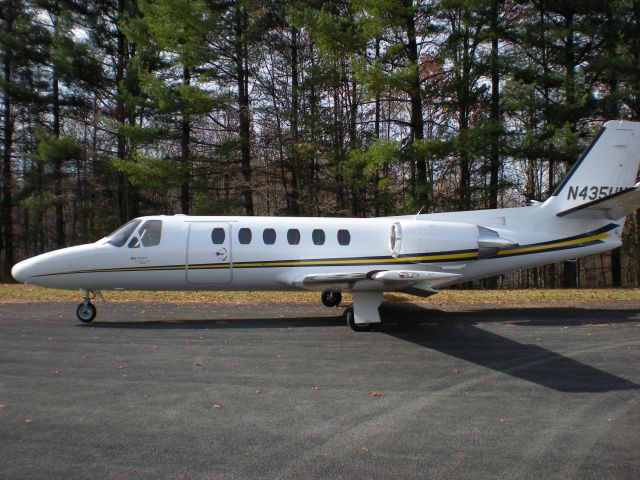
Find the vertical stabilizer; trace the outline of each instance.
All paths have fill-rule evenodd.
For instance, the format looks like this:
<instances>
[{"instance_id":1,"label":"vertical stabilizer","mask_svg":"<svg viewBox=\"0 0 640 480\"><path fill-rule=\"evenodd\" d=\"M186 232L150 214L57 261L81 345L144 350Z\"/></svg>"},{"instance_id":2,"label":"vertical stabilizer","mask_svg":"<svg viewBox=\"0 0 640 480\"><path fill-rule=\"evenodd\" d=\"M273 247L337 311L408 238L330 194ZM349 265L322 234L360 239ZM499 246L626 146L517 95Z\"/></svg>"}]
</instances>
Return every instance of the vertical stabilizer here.
<instances>
[{"instance_id":1,"label":"vertical stabilizer","mask_svg":"<svg viewBox=\"0 0 640 480\"><path fill-rule=\"evenodd\" d=\"M558 211L570 209L589 202L607 197L634 186L638 175L638 169L640 162L640 123L625 121L607 121L603 127L587 149L558 186L549 200Z\"/></svg>"}]
</instances>

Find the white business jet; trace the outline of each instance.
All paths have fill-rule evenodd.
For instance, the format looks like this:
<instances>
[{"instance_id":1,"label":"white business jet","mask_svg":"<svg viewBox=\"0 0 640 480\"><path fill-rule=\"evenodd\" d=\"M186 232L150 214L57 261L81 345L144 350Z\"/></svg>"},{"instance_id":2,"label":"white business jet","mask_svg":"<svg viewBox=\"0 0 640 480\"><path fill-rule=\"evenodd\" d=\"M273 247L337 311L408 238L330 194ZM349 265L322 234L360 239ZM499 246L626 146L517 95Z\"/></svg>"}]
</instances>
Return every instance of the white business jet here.
<instances>
[{"instance_id":1,"label":"white business jet","mask_svg":"<svg viewBox=\"0 0 640 480\"><path fill-rule=\"evenodd\" d=\"M137 218L95 243L56 250L22 261L13 267L12 274L17 281L40 286L64 289L80 289L85 300L77 307L77 318L85 323L95 319L96 309L91 300L102 290L204 290L271 291L308 290L322 292L321 299L326 306L338 306L344 292L352 292L353 306L346 309L344 317L353 330L364 331L381 321L378 309L383 300L383 292L395 291L428 297L444 286L543 264L547 264L604 252L620 246L625 216L640 208L640 183L636 183L640 158L640 122L608 121L550 198L541 203L525 207L365 219L355 218L246 217L240 216L153 216Z\"/></svg>"}]
</instances>

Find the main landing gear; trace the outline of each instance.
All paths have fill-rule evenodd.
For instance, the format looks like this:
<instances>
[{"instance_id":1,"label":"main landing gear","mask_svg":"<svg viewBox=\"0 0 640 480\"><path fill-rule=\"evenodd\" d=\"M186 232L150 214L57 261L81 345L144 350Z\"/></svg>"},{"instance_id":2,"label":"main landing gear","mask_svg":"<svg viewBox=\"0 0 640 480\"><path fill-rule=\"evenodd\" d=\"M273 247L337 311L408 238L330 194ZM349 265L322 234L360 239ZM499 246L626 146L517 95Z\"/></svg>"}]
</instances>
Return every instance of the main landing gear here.
<instances>
[{"instance_id":1,"label":"main landing gear","mask_svg":"<svg viewBox=\"0 0 640 480\"><path fill-rule=\"evenodd\" d=\"M84 298L83 302L78 305L76 312L78 320L79 320L85 323L89 323L95 319L97 313L97 309L91 301L100 293L90 290L82 290L83 298Z\"/></svg>"},{"instance_id":2,"label":"main landing gear","mask_svg":"<svg viewBox=\"0 0 640 480\"><path fill-rule=\"evenodd\" d=\"M343 317L348 325L353 331L358 332L366 332L371 331L372 327L373 327L373 323L356 323L355 320L354 307L349 307L344 311Z\"/></svg>"},{"instance_id":3,"label":"main landing gear","mask_svg":"<svg viewBox=\"0 0 640 480\"><path fill-rule=\"evenodd\" d=\"M384 299L383 292L379 291L352 291L353 305L346 308L343 315L344 320L353 331L360 332L370 331L374 325L381 322L378 309ZM328 307L336 307L341 303L342 297L342 292L327 290L322 292L321 299L323 304Z\"/></svg>"},{"instance_id":4,"label":"main landing gear","mask_svg":"<svg viewBox=\"0 0 640 480\"><path fill-rule=\"evenodd\" d=\"M336 307L340 304L342 300L342 296L341 292L337 291L331 291L327 290L322 292L321 296L321 300L324 306L329 307Z\"/></svg>"}]
</instances>

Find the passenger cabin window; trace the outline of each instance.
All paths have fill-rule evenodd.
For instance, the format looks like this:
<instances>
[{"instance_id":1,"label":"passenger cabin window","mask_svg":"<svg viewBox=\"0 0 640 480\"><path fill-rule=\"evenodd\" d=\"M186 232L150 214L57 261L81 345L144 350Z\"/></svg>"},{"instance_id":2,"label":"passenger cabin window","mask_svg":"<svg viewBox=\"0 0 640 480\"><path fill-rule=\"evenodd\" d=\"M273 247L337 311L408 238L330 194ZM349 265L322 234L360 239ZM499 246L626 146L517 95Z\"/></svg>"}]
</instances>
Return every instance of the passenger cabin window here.
<instances>
[{"instance_id":1,"label":"passenger cabin window","mask_svg":"<svg viewBox=\"0 0 640 480\"><path fill-rule=\"evenodd\" d=\"M297 229L289 229L287 233L287 239L289 244L292 245L298 245L300 242L300 231Z\"/></svg>"},{"instance_id":2,"label":"passenger cabin window","mask_svg":"<svg viewBox=\"0 0 640 480\"><path fill-rule=\"evenodd\" d=\"M240 228L238 232L238 239L240 244L250 244L252 239L252 233L250 229L248 228Z\"/></svg>"},{"instance_id":3,"label":"passenger cabin window","mask_svg":"<svg viewBox=\"0 0 640 480\"><path fill-rule=\"evenodd\" d=\"M275 243L276 239L276 234L275 230L271 228L268 228L263 230L263 240L264 244L268 245L272 245Z\"/></svg>"},{"instance_id":4,"label":"passenger cabin window","mask_svg":"<svg viewBox=\"0 0 640 480\"><path fill-rule=\"evenodd\" d=\"M338 243L341 245L345 246L350 244L351 236L350 238L350 233L348 230L342 229L337 231L337 235Z\"/></svg>"},{"instance_id":5,"label":"passenger cabin window","mask_svg":"<svg viewBox=\"0 0 640 480\"><path fill-rule=\"evenodd\" d=\"M141 222L138 218L127 223L123 226L119 228L109 235L109 239L107 243L111 244L117 247L121 247L125 244L127 240L136 228Z\"/></svg>"},{"instance_id":6,"label":"passenger cabin window","mask_svg":"<svg viewBox=\"0 0 640 480\"><path fill-rule=\"evenodd\" d=\"M324 245L325 241L325 234L323 230L319 229L314 229L312 232L312 240L315 245Z\"/></svg>"},{"instance_id":7,"label":"passenger cabin window","mask_svg":"<svg viewBox=\"0 0 640 480\"><path fill-rule=\"evenodd\" d=\"M141 226L136 235L131 238L128 245L129 248L139 248L141 245L145 247L151 247L156 246L160 243L162 226L162 220L148 220Z\"/></svg>"},{"instance_id":8,"label":"passenger cabin window","mask_svg":"<svg viewBox=\"0 0 640 480\"><path fill-rule=\"evenodd\" d=\"M211 236L212 242L212 243L218 245L223 244L225 241L226 236L225 233L225 229L223 228L217 227L212 230Z\"/></svg>"}]
</instances>

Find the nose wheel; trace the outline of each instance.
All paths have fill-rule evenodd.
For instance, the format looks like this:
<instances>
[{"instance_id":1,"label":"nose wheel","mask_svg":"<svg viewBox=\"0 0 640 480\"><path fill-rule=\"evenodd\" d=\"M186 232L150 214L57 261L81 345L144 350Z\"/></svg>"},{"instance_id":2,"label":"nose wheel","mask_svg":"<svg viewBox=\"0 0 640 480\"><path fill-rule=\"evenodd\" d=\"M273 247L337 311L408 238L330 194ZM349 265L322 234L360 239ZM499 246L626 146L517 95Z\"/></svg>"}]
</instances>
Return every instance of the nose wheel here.
<instances>
[{"instance_id":1,"label":"nose wheel","mask_svg":"<svg viewBox=\"0 0 640 480\"><path fill-rule=\"evenodd\" d=\"M83 302L78 305L76 312L77 318L81 321L85 323L90 323L96 317L97 309L91 301L93 299L97 296L104 300L104 298L100 291L86 290L82 288L81 292L83 296Z\"/></svg>"},{"instance_id":2,"label":"nose wheel","mask_svg":"<svg viewBox=\"0 0 640 480\"><path fill-rule=\"evenodd\" d=\"M79 320L85 323L90 323L96 316L97 311L95 306L91 303L89 299L84 299L86 300L78 305L76 313Z\"/></svg>"}]
</instances>

